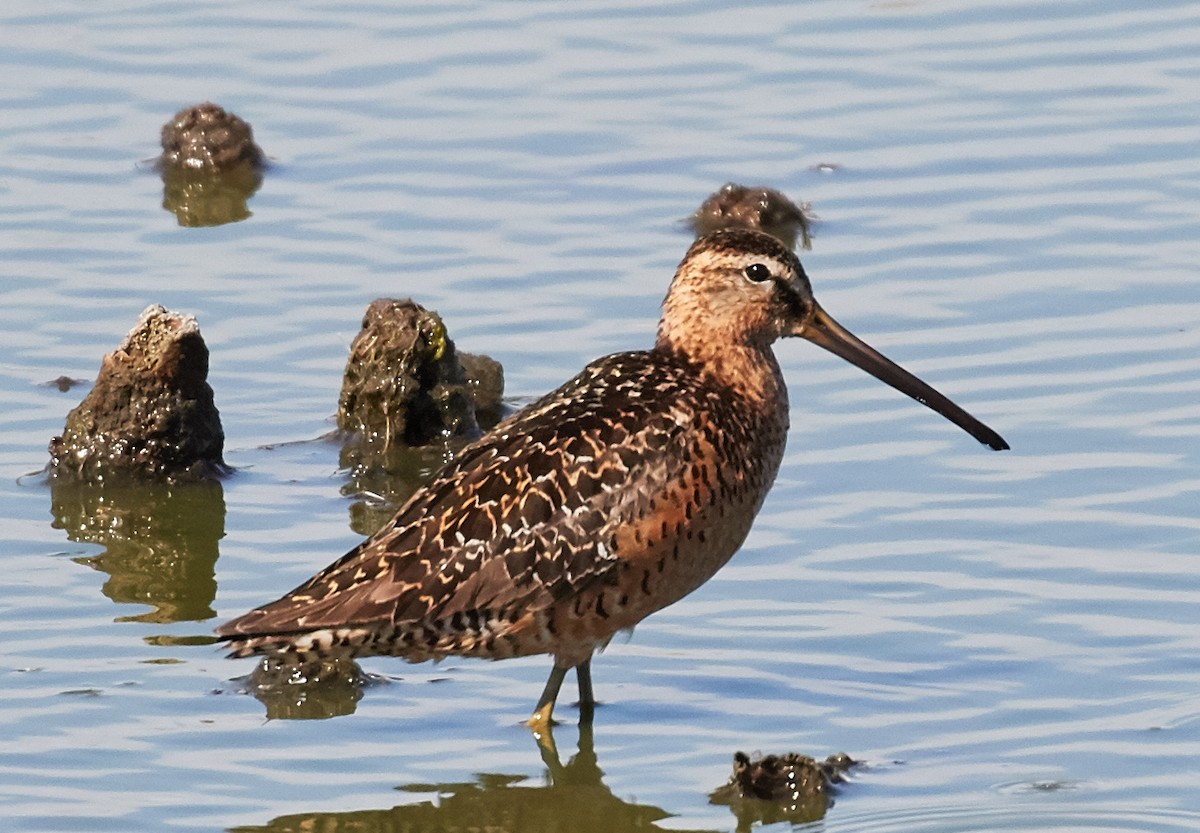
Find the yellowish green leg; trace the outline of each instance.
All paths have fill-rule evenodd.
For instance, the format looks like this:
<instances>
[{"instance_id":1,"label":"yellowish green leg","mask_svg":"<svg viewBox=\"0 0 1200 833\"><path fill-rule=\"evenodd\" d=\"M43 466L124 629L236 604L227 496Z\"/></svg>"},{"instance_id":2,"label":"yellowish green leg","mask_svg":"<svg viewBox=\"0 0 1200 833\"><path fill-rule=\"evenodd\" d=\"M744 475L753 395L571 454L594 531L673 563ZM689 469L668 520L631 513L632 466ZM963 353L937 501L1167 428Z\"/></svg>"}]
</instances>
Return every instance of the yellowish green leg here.
<instances>
[{"instance_id":1,"label":"yellowish green leg","mask_svg":"<svg viewBox=\"0 0 1200 833\"><path fill-rule=\"evenodd\" d=\"M553 725L552 712L569 667L555 665L552 670L532 715L527 721L527 725L536 732L544 731ZM594 715L594 697L590 671L590 659L575 666L579 695L580 721L585 724L591 723Z\"/></svg>"},{"instance_id":2,"label":"yellowish green leg","mask_svg":"<svg viewBox=\"0 0 1200 833\"><path fill-rule=\"evenodd\" d=\"M528 726L536 732L546 731L552 724L552 713L556 700L569 667L556 665L553 668L535 708L534 712L527 722Z\"/></svg>"}]
</instances>

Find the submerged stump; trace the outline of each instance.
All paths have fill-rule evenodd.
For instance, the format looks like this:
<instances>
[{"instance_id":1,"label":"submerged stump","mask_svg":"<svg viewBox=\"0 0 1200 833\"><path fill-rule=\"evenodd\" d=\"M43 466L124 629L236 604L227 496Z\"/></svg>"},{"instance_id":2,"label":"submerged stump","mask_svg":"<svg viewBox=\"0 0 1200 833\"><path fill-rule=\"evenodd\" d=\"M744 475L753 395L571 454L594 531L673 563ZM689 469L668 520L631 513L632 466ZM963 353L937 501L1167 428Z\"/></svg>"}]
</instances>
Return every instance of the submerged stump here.
<instances>
[{"instance_id":1,"label":"submerged stump","mask_svg":"<svg viewBox=\"0 0 1200 833\"><path fill-rule=\"evenodd\" d=\"M236 680L239 693L250 693L265 706L267 719L320 719L353 714L367 687L386 684L386 678L368 674L352 659L334 659L297 664L289 664L276 658L264 657L249 676Z\"/></svg>"},{"instance_id":2,"label":"submerged stump","mask_svg":"<svg viewBox=\"0 0 1200 833\"><path fill-rule=\"evenodd\" d=\"M810 249L813 230L817 217L813 214L809 203L796 204L779 191L763 186L748 187L734 183L729 183L710 195L687 221L698 237L720 230L731 229L744 229L761 231L774 236L793 250L799 238L805 251Z\"/></svg>"},{"instance_id":3,"label":"submerged stump","mask_svg":"<svg viewBox=\"0 0 1200 833\"><path fill-rule=\"evenodd\" d=\"M49 476L98 483L117 477L150 480L182 481L214 478L229 472L223 460L224 435L211 387L207 383L209 352L194 317L169 311L159 305L145 308L136 325L117 349L103 358L96 383L81 403L68 414L62 435L50 440Z\"/></svg>"},{"instance_id":4,"label":"submerged stump","mask_svg":"<svg viewBox=\"0 0 1200 833\"><path fill-rule=\"evenodd\" d=\"M264 154L254 141L251 125L210 101L181 109L162 128L161 137L162 153L159 163L164 167L177 167L214 172L227 170L244 164L261 169L265 162Z\"/></svg>"}]
</instances>

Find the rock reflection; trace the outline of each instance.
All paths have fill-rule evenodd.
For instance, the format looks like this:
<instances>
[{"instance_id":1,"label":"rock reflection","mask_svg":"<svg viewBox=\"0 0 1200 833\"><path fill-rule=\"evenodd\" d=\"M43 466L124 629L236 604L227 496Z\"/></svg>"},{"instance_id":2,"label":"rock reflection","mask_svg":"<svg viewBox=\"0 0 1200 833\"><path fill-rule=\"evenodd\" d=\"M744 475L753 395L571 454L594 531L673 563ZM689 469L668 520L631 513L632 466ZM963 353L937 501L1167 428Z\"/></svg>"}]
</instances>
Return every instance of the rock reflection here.
<instances>
[{"instance_id":1,"label":"rock reflection","mask_svg":"<svg viewBox=\"0 0 1200 833\"><path fill-rule=\"evenodd\" d=\"M243 221L252 215L247 203L262 185L261 169L246 163L242 163L218 172L177 167L163 168L161 172L163 183L163 208L175 214L179 226L198 228L214 226Z\"/></svg>"},{"instance_id":2,"label":"rock reflection","mask_svg":"<svg viewBox=\"0 0 1200 833\"><path fill-rule=\"evenodd\" d=\"M408 497L445 465L454 454L470 441L466 438L448 440L442 444L414 448L403 445L394 445L389 448L363 448L367 440L360 434L344 435L339 455L339 465L348 477L340 492L345 496L357 499L350 506L350 525L353 531L365 537L373 534L389 520Z\"/></svg>"},{"instance_id":3,"label":"rock reflection","mask_svg":"<svg viewBox=\"0 0 1200 833\"><path fill-rule=\"evenodd\" d=\"M71 540L105 546L103 554L75 559L109 576L101 591L116 603L149 605L153 610L135 615L120 617L116 621L174 622L206 620L216 615L212 606L216 593L215 566L218 555L218 541L223 537L226 510L221 482L213 481L178 483L144 483L109 479L101 484L54 478L51 483L53 528L64 530Z\"/></svg>"},{"instance_id":4,"label":"rock reflection","mask_svg":"<svg viewBox=\"0 0 1200 833\"><path fill-rule=\"evenodd\" d=\"M614 833L618 831L658 831L667 829L656 824L672 815L659 807L619 799L603 784L590 731L581 731L578 753L563 765L551 751L542 750L546 769L543 784L531 785L523 775L479 774L471 783L413 784L397 787L402 792L430 797L389 808L339 812L301 813L278 817L263 825L232 828L232 833L368 833L475 831L526 833L571 831L575 833Z\"/></svg>"}]
</instances>

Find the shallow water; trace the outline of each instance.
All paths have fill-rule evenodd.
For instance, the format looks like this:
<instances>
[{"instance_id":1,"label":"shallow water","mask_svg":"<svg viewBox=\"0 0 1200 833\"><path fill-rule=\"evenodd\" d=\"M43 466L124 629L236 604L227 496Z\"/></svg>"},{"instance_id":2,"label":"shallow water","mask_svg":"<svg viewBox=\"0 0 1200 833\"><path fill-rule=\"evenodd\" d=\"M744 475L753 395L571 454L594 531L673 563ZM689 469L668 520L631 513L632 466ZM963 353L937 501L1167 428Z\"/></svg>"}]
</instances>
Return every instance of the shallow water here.
<instances>
[{"instance_id":1,"label":"shallow water","mask_svg":"<svg viewBox=\"0 0 1200 833\"><path fill-rule=\"evenodd\" d=\"M1191 830L1200 826L1200 628L1200 465L1197 104L1200 12L1192 3L812 3L727 9L711 3L324 5L35 4L17 1L1 11L0 275L0 558L0 814L12 831L198 829L734 829L738 820L705 796L728 777L732 751L846 753L866 761L819 826L830 831ZM441 313L460 348L500 358L516 403L554 387L595 355L649 344L668 277L688 242L677 221L725 180L769 184L813 205L823 222L805 263L822 303L846 325L1001 431L1014 450L994 455L914 403L802 342L779 345L795 414L781 475L743 552L701 591L646 621L597 660L596 775L585 750L566 774L548 766L520 722L540 691L548 662L363 663L377 683L322 708L354 712L334 719L271 719L238 681L250 664L226 661L206 638L216 623L289 589L357 541L335 446L316 439L329 430L347 348L370 299L410 295ZM47 443L86 389L43 386L61 375L87 380L152 301L199 317L236 475L214 490L143 490L97 501L53 490L38 476ZM243 222L211 228L180 228L151 169L159 126L180 107L211 97L249 120L273 163ZM564 764L578 749L573 710L556 733Z\"/></svg>"}]
</instances>

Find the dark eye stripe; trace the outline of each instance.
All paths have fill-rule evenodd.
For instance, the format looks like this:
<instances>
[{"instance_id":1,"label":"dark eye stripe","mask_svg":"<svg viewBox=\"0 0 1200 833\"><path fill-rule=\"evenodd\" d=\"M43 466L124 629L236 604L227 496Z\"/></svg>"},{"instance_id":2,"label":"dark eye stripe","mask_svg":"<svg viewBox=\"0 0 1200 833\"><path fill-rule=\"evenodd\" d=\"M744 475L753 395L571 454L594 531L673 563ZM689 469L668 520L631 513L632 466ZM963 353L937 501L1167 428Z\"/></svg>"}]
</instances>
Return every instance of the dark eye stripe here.
<instances>
[{"instance_id":1,"label":"dark eye stripe","mask_svg":"<svg viewBox=\"0 0 1200 833\"><path fill-rule=\"evenodd\" d=\"M744 271L746 278L756 283L768 280L771 276L771 271L767 266L761 263L753 263L745 268Z\"/></svg>"}]
</instances>

